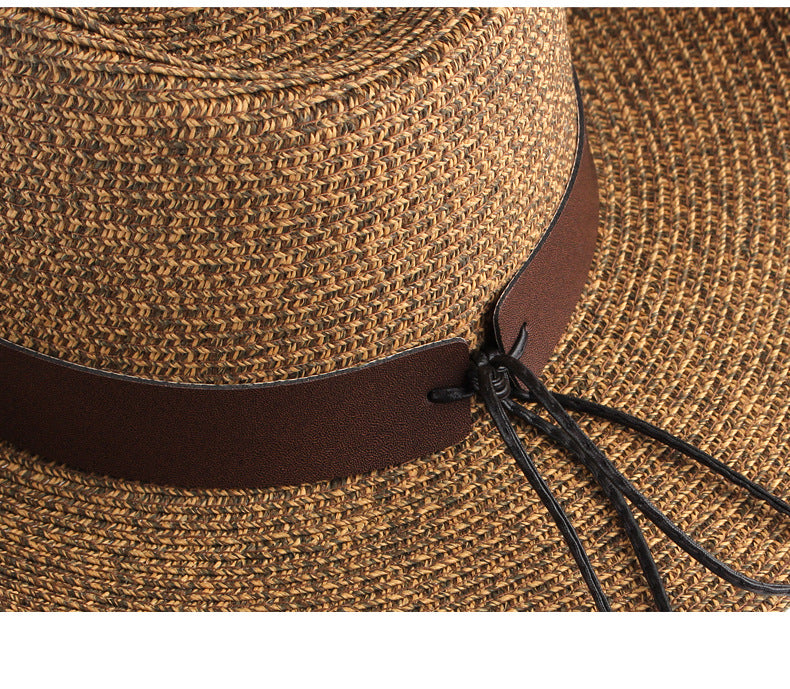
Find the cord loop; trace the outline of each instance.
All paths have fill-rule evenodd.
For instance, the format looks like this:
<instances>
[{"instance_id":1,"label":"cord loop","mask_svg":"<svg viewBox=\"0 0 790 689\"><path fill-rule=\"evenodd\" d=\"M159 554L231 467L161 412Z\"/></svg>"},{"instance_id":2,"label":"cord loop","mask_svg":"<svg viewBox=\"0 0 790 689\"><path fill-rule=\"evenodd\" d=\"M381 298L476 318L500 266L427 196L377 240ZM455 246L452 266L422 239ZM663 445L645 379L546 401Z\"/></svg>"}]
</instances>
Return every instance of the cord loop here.
<instances>
[{"instance_id":1,"label":"cord loop","mask_svg":"<svg viewBox=\"0 0 790 689\"><path fill-rule=\"evenodd\" d=\"M620 519L644 574L658 611L671 611L671 605L656 564L629 503L704 567L729 583L752 592L774 595L790 595L790 585L756 580L737 571L708 552L670 520L623 475L567 412L574 411L596 416L621 425L681 453L714 471L731 483L744 489L782 514L790 515L790 504L696 447L643 420L616 409L581 398L550 392L534 373L518 359L526 342L526 328L523 327L510 354L491 347L473 354L465 387L432 390L428 397L438 403L450 402L475 395L482 400L511 455L553 518L569 548L599 610L608 611L611 607L586 551L572 523L542 477L511 422L511 417L521 420L563 448L587 469L602 489ZM536 405L551 416L554 424L524 405Z\"/></svg>"}]
</instances>

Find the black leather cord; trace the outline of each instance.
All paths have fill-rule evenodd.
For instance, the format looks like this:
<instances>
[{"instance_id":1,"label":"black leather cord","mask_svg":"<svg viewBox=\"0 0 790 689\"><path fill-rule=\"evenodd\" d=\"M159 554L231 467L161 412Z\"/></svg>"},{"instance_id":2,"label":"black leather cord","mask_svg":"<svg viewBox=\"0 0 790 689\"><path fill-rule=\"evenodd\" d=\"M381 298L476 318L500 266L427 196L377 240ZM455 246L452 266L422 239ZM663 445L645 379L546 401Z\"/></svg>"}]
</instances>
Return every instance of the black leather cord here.
<instances>
[{"instance_id":1,"label":"black leather cord","mask_svg":"<svg viewBox=\"0 0 790 689\"><path fill-rule=\"evenodd\" d=\"M766 502L783 514L790 515L790 504L765 489L698 448L667 432L645 421L620 410L577 397L563 394L553 393L555 397L566 410L576 411L605 419L636 431L661 443L670 448L680 452L706 466L736 485L745 489L754 496Z\"/></svg>"},{"instance_id":2,"label":"black leather cord","mask_svg":"<svg viewBox=\"0 0 790 689\"><path fill-rule=\"evenodd\" d=\"M590 471L617 512L644 574L658 610L663 612L673 610L657 566L642 532L627 502L617 489L595 465L591 465L582 457L575 455ZM551 424L535 413L512 401L508 401L506 408L523 421L564 447L568 451L574 454L571 443L560 428ZM516 388L513 395L520 399L523 392Z\"/></svg>"},{"instance_id":3,"label":"black leather cord","mask_svg":"<svg viewBox=\"0 0 790 689\"><path fill-rule=\"evenodd\" d=\"M497 392L494 369L485 363L478 366L479 384L478 389L486 407L517 464L555 521L574 558L599 610L610 611L610 605L582 543L568 517L541 476L516 433L507 416L504 405Z\"/></svg>"},{"instance_id":4,"label":"black leather cord","mask_svg":"<svg viewBox=\"0 0 790 689\"><path fill-rule=\"evenodd\" d=\"M510 421L509 414L526 423L562 447L587 468L617 512L643 571L658 610L671 610L671 606L657 567L641 530L626 499L673 541L710 571L726 581L748 591L765 594L790 595L790 585L763 582L742 574L711 554L673 523L621 473L569 415L567 410L593 415L622 425L684 454L714 471L735 485L745 489L781 513L790 515L790 504L696 447L657 427L622 411L574 396L551 393L532 371L518 360L518 356L523 349L526 335L523 329L511 354L494 351L477 354L470 369L467 388L434 389L429 396L435 402L449 402L476 394L480 396L511 454L556 523L575 560L599 610L610 611L610 605L588 556L570 520L541 476ZM552 417L556 425L518 403L537 403ZM519 381L525 389L517 387Z\"/></svg>"}]
</instances>

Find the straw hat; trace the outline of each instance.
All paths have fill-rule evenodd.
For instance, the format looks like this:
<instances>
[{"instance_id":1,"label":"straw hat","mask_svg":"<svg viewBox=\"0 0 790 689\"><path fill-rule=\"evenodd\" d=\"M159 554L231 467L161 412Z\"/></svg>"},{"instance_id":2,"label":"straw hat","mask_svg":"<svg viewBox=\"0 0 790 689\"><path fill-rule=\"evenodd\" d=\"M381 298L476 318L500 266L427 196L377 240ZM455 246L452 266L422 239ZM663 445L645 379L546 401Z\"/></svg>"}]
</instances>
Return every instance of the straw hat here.
<instances>
[{"instance_id":1,"label":"straw hat","mask_svg":"<svg viewBox=\"0 0 790 689\"><path fill-rule=\"evenodd\" d=\"M661 513L706 550L780 594L790 577L790 521L784 513L788 479L790 265L786 257L790 147L788 15L778 11L576 11L567 20L562 10L435 9L73 10L0 11L3 206L0 221L0 606L4 609L588 610L605 594L615 610L655 609L655 574L634 530L622 527L626 495L675 609L763 610L786 607L788 597L739 589L687 552L661 531ZM568 394L623 410L694 444L698 451L635 421L638 431L585 412L605 413ZM705 466L707 452L758 484L739 488ZM542 504L529 458L556 499L553 517Z\"/></svg>"}]
</instances>

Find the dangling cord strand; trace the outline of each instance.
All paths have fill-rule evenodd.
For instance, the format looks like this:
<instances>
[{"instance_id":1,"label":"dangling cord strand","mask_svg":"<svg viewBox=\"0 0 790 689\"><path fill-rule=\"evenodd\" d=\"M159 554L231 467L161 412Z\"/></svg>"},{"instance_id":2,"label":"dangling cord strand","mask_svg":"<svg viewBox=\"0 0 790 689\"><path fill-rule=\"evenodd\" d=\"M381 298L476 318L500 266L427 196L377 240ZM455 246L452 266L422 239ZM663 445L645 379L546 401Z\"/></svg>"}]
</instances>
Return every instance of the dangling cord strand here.
<instances>
[{"instance_id":1,"label":"dangling cord strand","mask_svg":"<svg viewBox=\"0 0 790 689\"><path fill-rule=\"evenodd\" d=\"M743 589L757 593L779 595L790 595L790 585L763 582L740 573L708 552L672 522L625 478L568 414L557 397L550 393L532 371L513 356L501 354L490 358L491 366L504 368L516 379L524 384L534 400L550 414L565 433L575 455L584 456L599 468L611 484L627 498L669 538L705 567L726 581ZM582 400L579 409L594 409L597 415L615 417L629 427L642 432L642 427L650 431L647 435L676 448L707 466L739 486L748 488L752 494L768 503L783 514L790 514L790 505L698 449L645 422L620 412Z\"/></svg>"},{"instance_id":2,"label":"dangling cord strand","mask_svg":"<svg viewBox=\"0 0 790 689\"><path fill-rule=\"evenodd\" d=\"M671 608L660 574L642 532L627 503L626 498L667 536L710 571L731 584L752 592L776 595L790 595L790 585L762 582L740 573L708 552L680 529L628 481L568 414L569 410L600 417L640 433L686 455L767 503L782 514L790 515L790 504L696 447L645 421L619 410L574 396L551 393L531 370L518 360L526 342L526 330L523 326L516 343L509 354L493 351L477 354L470 372L468 387L436 389L428 396L435 402L449 402L479 394L511 454L556 523L575 560L599 610L610 611L610 605L576 530L541 476L508 418L508 413L531 426L570 453L588 469L616 510L647 580L657 608L663 611ZM538 403L550 414L557 426L517 402ZM526 390L511 384L511 380L521 382Z\"/></svg>"},{"instance_id":3,"label":"dangling cord strand","mask_svg":"<svg viewBox=\"0 0 790 689\"><path fill-rule=\"evenodd\" d=\"M577 533L566 513L559 504L540 474L508 419L500 394L504 395L501 388L498 393L494 378L495 371L486 362L484 353L476 366L479 379L477 386L487 409L515 461L547 509L557 525L591 593L597 608L601 611L611 611L611 606Z\"/></svg>"},{"instance_id":4,"label":"dangling cord strand","mask_svg":"<svg viewBox=\"0 0 790 689\"><path fill-rule=\"evenodd\" d=\"M450 401L470 396L476 391L480 394L517 463L533 487L540 485L536 491L547 508L569 546L575 559L584 563L579 565L584 579L592 593L599 610L610 610L609 606L587 555L567 516L551 493L549 487L541 477L508 419L497 407L501 404L509 412L525 421L573 454L589 469L618 514L646 578L658 611L671 611L671 606L657 567L640 528L624 498L603 474L581 456L575 453L565 433L529 410L515 403L510 397L526 397L529 402L529 395L518 388L512 388L505 369L491 369L486 354L478 354L475 358L475 367L471 369L469 379L470 389L451 388L433 392L442 394L435 401ZM511 351L510 356L520 356L526 346L527 334L523 327ZM489 369L485 376L488 383L482 389L480 382L482 369ZM524 453L527 459L519 459Z\"/></svg>"},{"instance_id":5,"label":"dangling cord strand","mask_svg":"<svg viewBox=\"0 0 790 689\"><path fill-rule=\"evenodd\" d=\"M563 431L533 412L510 400L505 400L505 407L513 414L566 449L588 468L619 516L647 582L658 611L669 612L672 608L659 571L642 531L625 499L606 477L583 457L575 453L572 445ZM529 395L517 388L512 391L516 399L531 401Z\"/></svg>"},{"instance_id":6,"label":"dangling cord strand","mask_svg":"<svg viewBox=\"0 0 790 689\"><path fill-rule=\"evenodd\" d=\"M620 410L577 397L569 395L554 393L554 396L566 410L576 411L607 420L631 429L689 457L709 468L734 484L745 489L754 496L768 503L778 511L790 517L790 504L760 486L705 452L660 428Z\"/></svg>"}]
</instances>

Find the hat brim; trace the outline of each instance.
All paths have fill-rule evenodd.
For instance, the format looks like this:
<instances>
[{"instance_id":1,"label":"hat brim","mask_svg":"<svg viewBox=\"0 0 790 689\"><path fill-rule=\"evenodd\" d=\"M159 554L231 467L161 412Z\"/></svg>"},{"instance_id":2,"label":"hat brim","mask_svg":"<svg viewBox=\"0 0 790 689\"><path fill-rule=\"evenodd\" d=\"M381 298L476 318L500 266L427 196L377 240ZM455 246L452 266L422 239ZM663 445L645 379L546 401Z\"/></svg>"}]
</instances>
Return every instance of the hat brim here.
<instances>
[{"instance_id":1,"label":"hat brim","mask_svg":"<svg viewBox=\"0 0 790 689\"><path fill-rule=\"evenodd\" d=\"M790 81L783 13L752 11L609 11L577 11L569 17L574 60L584 94L587 124L601 189L601 231L590 280L564 337L543 375L550 387L624 409L693 442L782 497L790 495L788 468L790 275L785 245L789 222ZM474 405L474 430L463 444L393 469L328 483L247 491L187 490L132 483L74 472L0 443L0 606L5 609L462 609L587 610L594 604L556 527L520 474L480 404ZM790 579L790 522L685 458L605 422L582 420L583 426L627 477L697 541L735 567L761 579ZM548 441L522 431L538 467L575 524L615 609L650 609L652 599L613 510L579 465ZM641 519L676 609L759 610L785 608L788 600L744 592L719 580Z\"/></svg>"}]
</instances>

